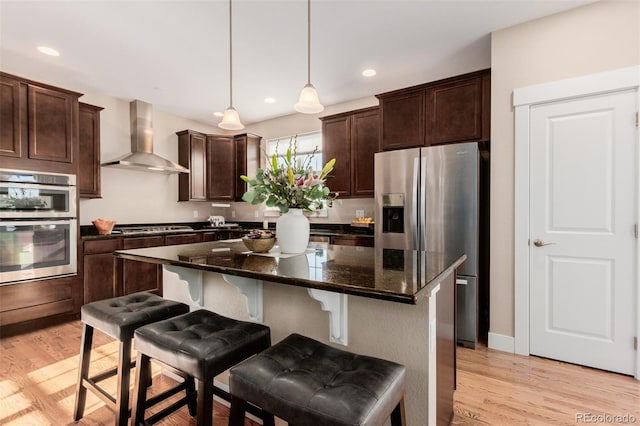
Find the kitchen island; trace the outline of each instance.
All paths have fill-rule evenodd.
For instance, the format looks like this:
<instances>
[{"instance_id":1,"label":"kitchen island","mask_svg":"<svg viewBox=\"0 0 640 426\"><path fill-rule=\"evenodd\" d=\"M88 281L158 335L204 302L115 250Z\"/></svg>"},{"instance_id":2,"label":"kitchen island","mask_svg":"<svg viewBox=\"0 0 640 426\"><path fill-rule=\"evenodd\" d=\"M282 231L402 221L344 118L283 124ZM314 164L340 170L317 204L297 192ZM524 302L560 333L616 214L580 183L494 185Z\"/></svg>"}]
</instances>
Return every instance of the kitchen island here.
<instances>
[{"instance_id":1,"label":"kitchen island","mask_svg":"<svg viewBox=\"0 0 640 426\"><path fill-rule=\"evenodd\" d=\"M203 307L234 318L262 322L270 326L274 344L294 331L325 343L344 346L346 350L387 359L403 364L408 368L406 402L407 425L425 425L448 424L452 413L455 378L455 271L467 258L463 255L455 259L436 253L311 243L304 254L296 255L280 254L276 245L269 254L250 253L240 240L223 241L116 251L115 256L126 259L162 264L164 271L164 297L190 303L194 308ZM227 377L219 377L222 387Z\"/></svg>"}]
</instances>

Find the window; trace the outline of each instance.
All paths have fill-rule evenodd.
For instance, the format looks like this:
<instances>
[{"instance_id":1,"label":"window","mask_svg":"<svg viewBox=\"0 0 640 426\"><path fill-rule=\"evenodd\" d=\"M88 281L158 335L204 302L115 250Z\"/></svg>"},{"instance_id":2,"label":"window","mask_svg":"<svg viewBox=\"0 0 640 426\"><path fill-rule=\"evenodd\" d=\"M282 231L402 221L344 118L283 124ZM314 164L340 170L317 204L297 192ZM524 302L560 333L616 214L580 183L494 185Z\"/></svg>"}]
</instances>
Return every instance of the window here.
<instances>
[{"instance_id":1,"label":"window","mask_svg":"<svg viewBox=\"0 0 640 426\"><path fill-rule=\"evenodd\" d=\"M322 153L322 133L320 131L303 134L297 134L297 149L296 154L298 159L304 162L313 154L311 165L314 171L321 171L324 165ZM266 162L270 161L273 154L277 154L278 162L281 165L284 157L289 146L290 141L293 142L294 135L266 140L265 149L267 155ZM279 209L266 207L264 213L264 217L275 217L280 216ZM326 208L311 213L307 212L305 214L310 217L327 217L328 213ZM315 154L312 153L316 150Z\"/></svg>"},{"instance_id":2,"label":"window","mask_svg":"<svg viewBox=\"0 0 640 426\"><path fill-rule=\"evenodd\" d=\"M303 162L307 161L308 157L312 155L315 149L317 149L311 163L311 165L314 171L321 171L324 165L322 161L322 136L321 132L315 132L311 133L303 134L297 136L297 158ZM281 164L289 146L290 141L293 142L293 136L289 136L267 140L265 148L267 155L266 161L270 161L270 157L277 152L278 163Z\"/></svg>"}]
</instances>

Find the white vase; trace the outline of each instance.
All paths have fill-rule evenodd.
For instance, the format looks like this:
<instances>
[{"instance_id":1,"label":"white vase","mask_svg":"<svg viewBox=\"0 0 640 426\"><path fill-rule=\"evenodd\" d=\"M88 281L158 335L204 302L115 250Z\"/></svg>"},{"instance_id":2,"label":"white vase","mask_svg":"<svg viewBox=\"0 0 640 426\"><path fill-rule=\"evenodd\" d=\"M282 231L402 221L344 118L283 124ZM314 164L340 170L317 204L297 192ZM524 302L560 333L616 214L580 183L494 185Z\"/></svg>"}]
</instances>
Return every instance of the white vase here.
<instances>
[{"instance_id":1,"label":"white vase","mask_svg":"<svg viewBox=\"0 0 640 426\"><path fill-rule=\"evenodd\" d=\"M276 223L276 235L278 244L282 253L297 254L305 252L309 242L310 226L309 221L303 213L303 209L294 208L290 208L287 213L282 214L278 219Z\"/></svg>"}]
</instances>

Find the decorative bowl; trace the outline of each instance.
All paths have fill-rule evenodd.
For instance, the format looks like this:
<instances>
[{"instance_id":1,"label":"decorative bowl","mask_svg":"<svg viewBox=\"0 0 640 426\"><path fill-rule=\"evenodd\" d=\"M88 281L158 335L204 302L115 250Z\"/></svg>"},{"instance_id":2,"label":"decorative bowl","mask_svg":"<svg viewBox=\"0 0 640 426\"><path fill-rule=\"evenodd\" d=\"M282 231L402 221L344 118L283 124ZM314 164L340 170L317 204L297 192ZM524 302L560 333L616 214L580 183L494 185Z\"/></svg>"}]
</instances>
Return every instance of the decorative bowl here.
<instances>
[{"instance_id":1,"label":"decorative bowl","mask_svg":"<svg viewBox=\"0 0 640 426\"><path fill-rule=\"evenodd\" d=\"M112 231L116 223L116 221L112 220L108 220L100 218L96 219L96 220L92 221L92 223L97 230L99 235L106 235L111 234Z\"/></svg>"},{"instance_id":2,"label":"decorative bowl","mask_svg":"<svg viewBox=\"0 0 640 426\"><path fill-rule=\"evenodd\" d=\"M254 239L243 237L242 240L246 247L253 252L258 253L262 253L267 252L275 245L276 239L275 237L269 238L264 238Z\"/></svg>"}]
</instances>

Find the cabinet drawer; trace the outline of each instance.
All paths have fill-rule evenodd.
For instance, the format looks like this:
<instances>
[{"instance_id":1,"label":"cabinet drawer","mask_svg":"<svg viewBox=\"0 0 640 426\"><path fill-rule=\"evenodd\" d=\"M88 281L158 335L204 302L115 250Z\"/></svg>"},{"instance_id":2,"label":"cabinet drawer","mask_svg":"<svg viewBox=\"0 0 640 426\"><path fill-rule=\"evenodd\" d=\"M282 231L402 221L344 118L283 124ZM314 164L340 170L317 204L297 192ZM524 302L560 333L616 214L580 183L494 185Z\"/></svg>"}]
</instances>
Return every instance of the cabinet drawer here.
<instances>
[{"instance_id":1,"label":"cabinet drawer","mask_svg":"<svg viewBox=\"0 0 640 426\"><path fill-rule=\"evenodd\" d=\"M218 232L205 232L201 234L201 236L202 242L215 241L220 240Z\"/></svg>"},{"instance_id":2,"label":"cabinet drawer","mask_svg":"<svg viewBox=\"0 0 640 426\"><path fill-rule=\"evenodd\" d=\"M374 247L374 239L369 237L349 236L333 236L331 239L331 243L335 245L359 246L370 247Z\"/></svg>"},{"instance_id":3,"label":"cabinet drawer","mask_svg":"<svg viewBox=\"0 0 640 426\"><path fill-rule=\"evenodd\" d=\"M175 245L182 244L195 243L200 242L200 235L195 233L193 234L189 234L169 235L165 236L165 245Z\"/></svg>"},{"instance_id":4,"label":"cabinet drawer","mask_svg":"<svg viewBox=\"0 0 640 426\"><path fill-rule=\"evenodd\" d=\"M123 244L123 248L126 249L144 248L164 245L164 241L165 237L161 235L157 236L147 237L139 237L125 238Z\"/></svg>"},{"instance_id":5,"label":"cabinet drawer","mask_svg":"<svg viewBox=\"0 0 640 426\"><path fill-rule=\"evenodd\" d=\"M121 239L117 238L112 239L96 240L88 241L84 241L83 245L84 249L84 254L93 254L110 253L121 248Z\"/></svg>"}]
</instances>

